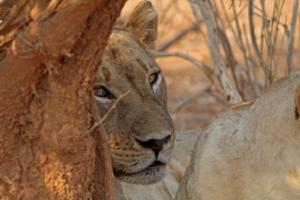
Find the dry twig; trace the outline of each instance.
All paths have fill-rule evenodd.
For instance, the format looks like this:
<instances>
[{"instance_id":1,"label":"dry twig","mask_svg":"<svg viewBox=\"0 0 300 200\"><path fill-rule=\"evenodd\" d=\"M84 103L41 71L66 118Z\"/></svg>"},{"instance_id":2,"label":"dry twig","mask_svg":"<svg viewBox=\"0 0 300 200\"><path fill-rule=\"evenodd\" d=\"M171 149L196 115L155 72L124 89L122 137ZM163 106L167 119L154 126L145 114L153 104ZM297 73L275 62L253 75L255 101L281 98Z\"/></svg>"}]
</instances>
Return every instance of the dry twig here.
<instances>
[{"instance_id":1,"label":"dry twig","mask_svg":"<svg viewBox=\"0 0 300 200\"><path fill-rule=\"evenodd\" d=\"M293 13L291 23L290 31L288 33L288 46L287 59L288 71L288 75L291 72L292 68L293 50L294 39L294 35L296 28L297 21L298 15L299 0L294 0L293 5Z\"/></svg>"},{"instance_id":2,"label":"dry twig","mask_svg":"<svg viewBox=\"0 0 300 200\"><path fill-rule=\"evenodd\" d=\"M103 123L108 117L111 113L116 107L118 103L130 93L130 91L128 91L124 93L119 97L117 99L111 106L109 109L100 120L100 121L94 123L92 127L89 130L90 133L94 131L97 127L103 124Z\"/></svg>"},{"instance_id":3,"label":"dry twig","mask_svg":"<svg viewBox=\"0 0 300 200\"><path fill-rule=\"evenodd\" d=\"M216 18L215 13L211 5L210 1L198 0L188 0L198 20L203 20L205 22L207 30L209 47L215 66L215 70L217 75L220 79L221 84L227 97L227 99L231 104L236 103L241 101L242 99L237 89L237 87L231 79L226 69L226 61L223 57L221 53L220 46L221 40L219 37L219 26Z\"/></svg>"},{"instance_id":4,"label":"dry twig","mask_svg":"<svg viewBox=\"0 0 300 200\"><path fill-rule=\"evenodd\" d=\"M198 29L200 23L198 22L200 21L197 21L193 23L189 26L183 30L179 32L174 36L161 44L157 49L157 51L164 51L171 47L171 46L175 44L179 41L185 36L192 31L194 31Z\"/></svg>"},{"instance_id":5,"label":"dry twig","mask_svg":"<svg viewBox=\"0 0 300 200\"><path fill-rule=\"evenodd\" d=\"M265 76L265 84L268 86L271 82L272 84L273 78L272 73L268 67L258 46L257 39L255 32L254 20L253 18L254 16L253 11L254 5L254 0L249 0L248 14L249 20L250 31L251 41L255 52L259 62L261 66L264 70Z\"/></svg>"},{"instance_id":6,"label":"dry twig","mask_svg":"<svg viewBox=\"0 0 300 200\"><path fill-rule=\"evenodd\" d=\"M204 62L189 55L181 52L156 52L155 55L157 57L176 57L181 58L190 62L199 68L204 71L204 72L208 78L213 74L213 70Z\"/></svg>"}]
</instances>

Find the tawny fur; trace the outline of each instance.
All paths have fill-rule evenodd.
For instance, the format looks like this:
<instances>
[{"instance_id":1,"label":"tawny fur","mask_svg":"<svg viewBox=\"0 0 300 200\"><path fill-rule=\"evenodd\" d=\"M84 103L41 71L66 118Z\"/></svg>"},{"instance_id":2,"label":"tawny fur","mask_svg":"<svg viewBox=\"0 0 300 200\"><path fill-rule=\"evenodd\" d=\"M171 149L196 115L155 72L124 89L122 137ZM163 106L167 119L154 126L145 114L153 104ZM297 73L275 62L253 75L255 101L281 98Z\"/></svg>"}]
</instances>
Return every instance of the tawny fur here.
<instances>
[{"instance_id":1,"label":"tawny fur","mask_svg":"<svg viewBox=\"0 0 300 200\"><path fill-rule=\"evenodd\" d=\"M300 121L297 115L297 111L300 110L300 95L299 91L300 79L300 70L288 78L278 81L264 94L250 105L229 110L220 115L205 131L204 135L200 137L195 147L192 160L186 174L186 179L182 184L180 190L177 195L177 200L271 200L300 200Z\"/></svg>"},{"instance_id":2,"label":"tawny fur","mask_svg":"<svg viewBox=\"0 0 300 200\"><path fill-rule=\"evenodd\" d=\"M132 183L147 184L156 182L162 179L165 174L165 167L150 170L145 173L138 173L148 167L155 159L154 153L151 149L142 147L136 140L146 141L152 139L163 139L170 134L170 140L165 143L163 148L156 159L167 163L170 157L174 144L174 135L173 124L167 109L166 85L163 76L161 75L155 86L151 87L149 80L150 75L160 70L153 57L149 52L153 50L157 36L157 15L149 1L142 1L136 8L130 16L124 29L117 29L113 30L104 54L102 63L97 73L96 85L105 86L117 98L130 91L116 106L104 122L104 127L108 137L108 141L111 152L114 170L116 175L122 180ZM112 104L114 100L96 98L100 113L103 117Z\"/></svg>"}]
</instances>

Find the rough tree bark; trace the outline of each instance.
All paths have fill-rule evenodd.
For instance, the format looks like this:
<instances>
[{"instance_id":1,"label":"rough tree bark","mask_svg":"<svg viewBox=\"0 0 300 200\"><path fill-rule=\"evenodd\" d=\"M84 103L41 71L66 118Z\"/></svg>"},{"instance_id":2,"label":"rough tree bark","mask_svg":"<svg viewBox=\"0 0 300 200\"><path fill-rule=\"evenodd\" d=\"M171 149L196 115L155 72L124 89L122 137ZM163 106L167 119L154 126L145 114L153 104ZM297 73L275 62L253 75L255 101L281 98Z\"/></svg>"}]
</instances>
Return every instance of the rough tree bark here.
<instances>
[{"instance_id":1,"label":"rough tree bark","mask_svg":"<svg viewBox=\"0 0 300 200\"><path fill-rule=\"evenodd\" d=\"M95 71L101 60L101 55L113 25L120 12L125 0L114 0L20 0L11 6L10 12L0 21L0 199L27 200L68 199L114 199L113 177L109 155L100 129L93 131L89 130L99 118L98 114L95 110L92 89ZM0 7L4 5L6 1L0 1Z\"/></svg>"}]
</instances>

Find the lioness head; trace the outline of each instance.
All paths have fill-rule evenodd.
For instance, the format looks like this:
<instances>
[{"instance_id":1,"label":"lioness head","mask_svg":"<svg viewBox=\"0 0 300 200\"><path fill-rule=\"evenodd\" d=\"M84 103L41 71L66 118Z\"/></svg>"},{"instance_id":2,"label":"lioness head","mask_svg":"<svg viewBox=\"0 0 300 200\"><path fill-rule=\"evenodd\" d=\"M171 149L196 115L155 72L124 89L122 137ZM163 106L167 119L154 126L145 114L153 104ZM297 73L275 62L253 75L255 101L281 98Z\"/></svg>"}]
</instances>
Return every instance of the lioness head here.
<instances>
[{"instance_id":1,"label":"lioness head","mask_svg":"<svg viewBox=\"0 0 300 200\"><path fill-rule=\"evenodd\" d=\"M111 111L104 122L104 126L108 139L108 143L110 148L115 176L122 180L132 183L147 184L154 183L160 180L164 177L167 163L169 159L174 143L174 133L172 121L167 110L166 101L167 101L165 81L151 53L154 48L157 35L157 15L150 2L144 0L135 9L131 15L124 29L115 29L112 33L104 53L102 63L97 72L96 84L94 90L96 100L101 116L104 117L112 105L116 105Z\"/></svg>"}]
</instances>

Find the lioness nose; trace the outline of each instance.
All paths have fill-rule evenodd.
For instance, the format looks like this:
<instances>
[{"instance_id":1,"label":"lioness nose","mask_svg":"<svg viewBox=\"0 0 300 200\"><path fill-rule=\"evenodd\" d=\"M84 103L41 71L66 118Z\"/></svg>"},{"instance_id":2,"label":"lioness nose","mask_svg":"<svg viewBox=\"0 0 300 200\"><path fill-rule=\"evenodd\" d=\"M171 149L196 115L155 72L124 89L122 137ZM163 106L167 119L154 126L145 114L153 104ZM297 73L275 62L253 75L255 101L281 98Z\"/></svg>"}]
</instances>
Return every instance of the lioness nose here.
<instances>
[{"instance_id":1,"label":"lioness nose","mask_svg":"<svg viewBox=\"0 0 300 200\"><path fill-rule=\"evenodd\" d=\"M138 139L136 139L138 143L139 144L143 147L149 149L150 149L154 152L156 157L157 157L159 153L163 148L164 144L169 143L167 142L171 139L171 135L169 135L167 136L162 139L151 139L146 141L142 141Z\"/></svg>"}]
</instances>

